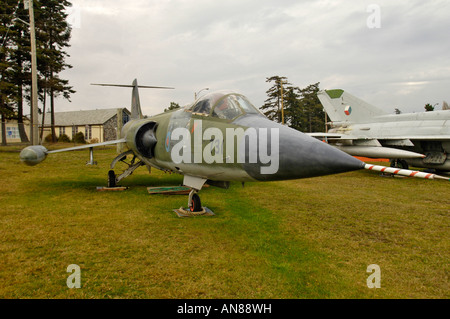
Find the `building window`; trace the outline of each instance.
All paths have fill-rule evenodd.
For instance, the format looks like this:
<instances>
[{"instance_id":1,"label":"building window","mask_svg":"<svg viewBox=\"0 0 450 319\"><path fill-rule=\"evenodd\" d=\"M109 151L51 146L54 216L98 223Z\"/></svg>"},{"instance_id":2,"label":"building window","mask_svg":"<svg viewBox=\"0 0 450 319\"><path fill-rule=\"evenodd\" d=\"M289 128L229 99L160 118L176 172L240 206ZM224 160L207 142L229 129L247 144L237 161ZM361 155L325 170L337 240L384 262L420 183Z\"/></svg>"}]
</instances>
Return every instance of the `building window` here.
<instances>
[{"instance_id":1,"label":"building window","mask_svg":"<svg viewBox=\"0 0 450 319\"><path fill-rule=\"evenodd\" d=\"M18 127L6 127L6 132L7 138L12 139L19 139L20 137L20 136L19 132Z\"/></svg>"},{"instance_id":2,"label":"building window","mask_svg":"<svg viewBox=\"0 0 450 319\"><path fill-rule=\"evenodd\" d=\"M78 127L76 126L72 126L72 138L76 137L75 136L78 132Z\"/></svg>"},{"instance_id":3,"label":"building window","mask_svg":"<svg viewBox=\"0 0 450 319\"><path fill-rule=\"evenodd\" d=\"M123 125L125 125L130 119L127 113L125 112L123 112L123 118L122 116L123 120Z\"/></svg>"},{"instance_id":4,"label":"building window","mask_svg":"<svg viewBox=\"0 0 450 319\"><path fill-rule=\"evenodd\" d=\"M65 131L65 127L59 127L59 136L61 136L65 134L66 134Z\"/></svg>"},{"instance_id":5,"label":"building window","mask_svg":"<svg viewBox=\"0 0 450 319\"><path fill-rule=\"evenodd\" d=\"M92 139L92 126L90 125L86 125L85 128L85 139L88 140Z\"/></svg>"}]
</instances>

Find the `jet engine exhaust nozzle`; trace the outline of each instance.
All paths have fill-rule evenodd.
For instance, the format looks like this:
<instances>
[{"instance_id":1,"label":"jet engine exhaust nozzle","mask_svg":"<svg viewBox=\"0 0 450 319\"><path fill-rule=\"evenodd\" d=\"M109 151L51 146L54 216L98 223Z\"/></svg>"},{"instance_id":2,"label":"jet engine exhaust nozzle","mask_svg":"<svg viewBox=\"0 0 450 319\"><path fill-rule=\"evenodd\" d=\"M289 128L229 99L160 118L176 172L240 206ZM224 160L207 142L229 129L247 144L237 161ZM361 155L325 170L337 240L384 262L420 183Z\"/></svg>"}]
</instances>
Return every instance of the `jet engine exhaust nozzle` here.
<instances>
[{"instance_id":1,"label":"jet engine exhaust nozzle","mask_svg":"<svg viewBox=\"0 0 450 319\"><path fill-rule=\"evenodd\" d=\"M139 153L148 158L154 157L154 151L157 141L155 132L158 125L156 122L149 122L139 128L136 134L135 139L136 148Z\"/></svg>"}]
</instances>

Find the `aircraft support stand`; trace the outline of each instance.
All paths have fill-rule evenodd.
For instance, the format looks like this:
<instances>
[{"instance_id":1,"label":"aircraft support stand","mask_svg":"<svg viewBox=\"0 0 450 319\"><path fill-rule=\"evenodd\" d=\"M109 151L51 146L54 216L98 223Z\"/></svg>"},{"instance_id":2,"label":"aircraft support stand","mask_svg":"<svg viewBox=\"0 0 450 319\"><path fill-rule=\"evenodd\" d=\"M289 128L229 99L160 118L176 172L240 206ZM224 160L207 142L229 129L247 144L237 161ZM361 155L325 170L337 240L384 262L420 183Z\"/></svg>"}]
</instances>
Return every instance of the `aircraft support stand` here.
<instances>
[{"instance_id":1,"label":"aircraft support stand","mask_svg":"<svg viewBox=\"0 0 450 319\"><path fill-rule=\"evenodd\" d=\"M90 149L89 147L89 153L90 153L89 157L89 161L85 164L88 165L97 165L97 163L98 162L94 161L94 151L92 146Z\"/></svg>"}]
</instances>

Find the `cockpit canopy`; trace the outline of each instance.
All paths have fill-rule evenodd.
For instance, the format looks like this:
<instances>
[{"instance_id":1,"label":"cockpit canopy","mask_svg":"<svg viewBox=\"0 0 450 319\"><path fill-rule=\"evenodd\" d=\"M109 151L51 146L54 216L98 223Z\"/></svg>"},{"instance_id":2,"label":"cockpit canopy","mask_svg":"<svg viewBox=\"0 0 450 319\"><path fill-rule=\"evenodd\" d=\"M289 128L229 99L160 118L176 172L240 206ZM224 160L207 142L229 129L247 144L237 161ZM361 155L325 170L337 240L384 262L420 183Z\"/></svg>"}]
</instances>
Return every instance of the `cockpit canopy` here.
<instances>
[{"instance_id":1,"label":"cockpit canopy","mask_svg":"<svg viewBox=\"0 0 450 319\"><path fill-rule=\"evenodd\" d=\"M187 110L193 113L228 120L232 120L243 114L261 114L248 100L245 96L235 93L220 91L222 92L215 92L205 95L195 102L193 106Z\"/></svg>"}]
</instances>

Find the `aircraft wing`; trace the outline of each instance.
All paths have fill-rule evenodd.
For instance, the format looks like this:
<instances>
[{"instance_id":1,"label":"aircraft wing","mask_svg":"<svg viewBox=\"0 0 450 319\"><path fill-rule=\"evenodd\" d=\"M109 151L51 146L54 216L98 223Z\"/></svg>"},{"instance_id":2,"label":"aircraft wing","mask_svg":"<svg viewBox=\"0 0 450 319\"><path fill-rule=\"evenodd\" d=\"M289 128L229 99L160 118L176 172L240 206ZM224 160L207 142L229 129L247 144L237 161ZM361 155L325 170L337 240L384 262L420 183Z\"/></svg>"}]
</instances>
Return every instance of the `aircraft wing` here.
<instances>
[{"instance_id":1,"label":"aircraft wing","mask_svg":"<svg viewBox=\"0 0 450 319\"><path fill-rule=\"evenodd\" d=\"M106 141L106 142L90 144L86 144L84 145L67 148L59 149L49 151L45 152L48 154L61 152L78 150L91 148L96 147L111 145L117 144L120 143L124 143L127 141L124 139L119 139L121 140Z\"/></svg>"},{"instance_id":2,"label":"aircraft wing","mask_svg":"<svg viewBox=\"0 0 450 319\"><path fill-rule=\"evenodd\" d=\"M335 140L438 140L443 141L450 140L450 135L421 135L399 136L386 136L374 137L362 138L347 134L331 133L317 132L312 133L304 133L312 137L319 138L326 138Z\"/></svg>"},{"instance_id":3,"label":"aircraft wing","mask_svg":"<svg viewBox=\"0 0 450 319\"><path fill-rule=\"evenodd\" d=\"M99 143L89 144L67 148L52 150L47 150L43 145L37 145L29 146L23 149L20 154L20 160L29 166L33 166L38 164L44 160L48 154L62 152L79 150L84 149L91 149L91 148L127 142L125 139L116 140Z\"/></svg>"},{"instance_id":4,"label":"aircraft wing","mask_svg":"<svg viewBox=\"0 0 450 319\"><path fill-rule=\"evenodd\" d=\"M386 137L381 137L377 139L382 140L436 140L443 141L450 140L450 135L425 135L419 136L421 135L414 136L416 135L412 135L410 136L403 136L405 137L400 136Z\"/></svg>"},{"instance_id":5,"label":"aircraft wing","mask_svg":"<svg viewBox=\"0 0 450 319\"><path fill-rule=\"evenodd\" d=\"M353 156L360 156L372 158L396 158L400 159L417 158L423 158L426 156L419 153L396 148L383 146L376 138L359 138L349 135L333 133L307 133L311 136L323 140L328 140L332 141L332 145ZM410 138L394 137L381 140L388 140L387 144L390 146L413 146ZM343 145L333 144L339 141L351 141L352 146L345 143Z\"/></svg>"},{"instance_id":6,"label":"aircraft wing","mask_svg":"<svg viewBox=\"0 0 450 319\"><path fill-rule=\"evenodd\" d=\"M316 132L312 133L304 133L312 137L319 138L336 138L338 139L343 137L343 134L331 133L327 133ZM347 137L346 139L348 139Z\"/></svg>"}]
</instances>

